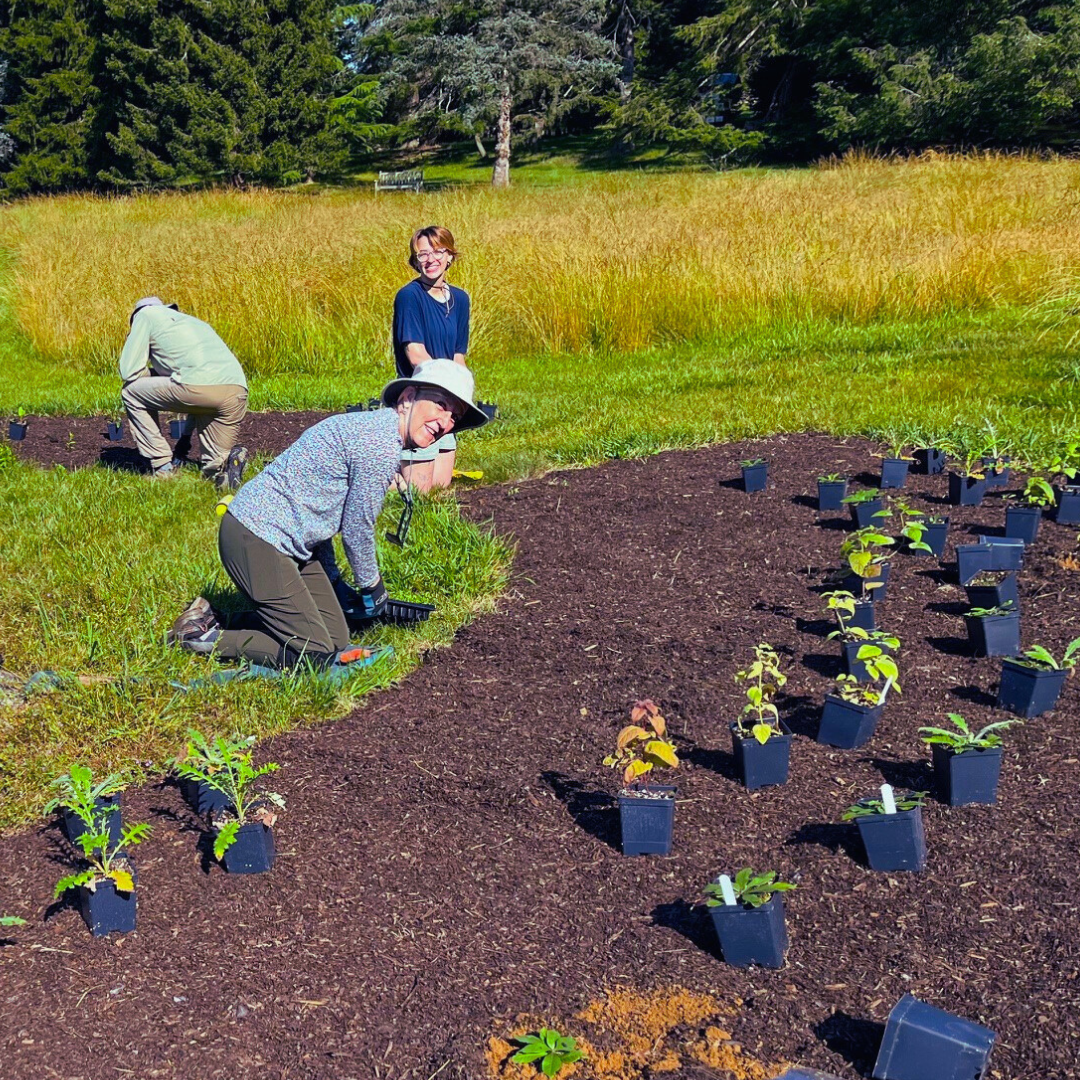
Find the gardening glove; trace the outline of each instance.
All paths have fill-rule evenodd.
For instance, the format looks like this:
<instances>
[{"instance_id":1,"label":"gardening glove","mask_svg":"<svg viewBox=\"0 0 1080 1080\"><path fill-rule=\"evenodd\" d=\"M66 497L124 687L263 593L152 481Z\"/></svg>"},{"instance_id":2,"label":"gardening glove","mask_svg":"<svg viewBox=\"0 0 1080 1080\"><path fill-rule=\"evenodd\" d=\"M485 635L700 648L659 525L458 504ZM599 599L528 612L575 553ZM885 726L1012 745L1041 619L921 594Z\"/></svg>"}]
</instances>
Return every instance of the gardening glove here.
<instances>
[{"instance_id":1,"label":"gardening glove","mask_svg":"<svg viewBox=\"0 0 1080 1080\"><path fill-rule=\"evenodd\" d=\"M356 622L367 623L379 618L385 610L387 602L387 591L380 576L374 584L358 591L353 589L340 577L332 583L335 593L347 619Z\"/></svg>"}]
</instances>

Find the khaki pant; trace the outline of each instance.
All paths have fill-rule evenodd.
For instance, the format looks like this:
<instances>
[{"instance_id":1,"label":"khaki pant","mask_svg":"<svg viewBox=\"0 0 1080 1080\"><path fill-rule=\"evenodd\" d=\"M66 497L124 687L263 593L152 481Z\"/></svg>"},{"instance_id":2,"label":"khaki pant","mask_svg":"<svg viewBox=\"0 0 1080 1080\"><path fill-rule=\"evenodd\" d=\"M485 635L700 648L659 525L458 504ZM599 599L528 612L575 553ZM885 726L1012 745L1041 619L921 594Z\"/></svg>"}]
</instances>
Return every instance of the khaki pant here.
<instances>
[{"instance_id":1,"label":"khaki pant","mask_svg":"<svg viewBox=\"0 0 1080 1080\"><path fill-rule=\"evenodd\" d=\"M210 479L224 468L229 452L237 442L239 425L247 413L247 389L238 385L195 386L177 383L166 376L143 375L127 383L120 392L136 445L141 455L149 459L155 469L172 460L172 449L160 431L159 411L188 413L200 435L202 473Z\"/></svg>"},{"instance_id":2,"label":"khaki pant","mask_svg":"<svg viewBox=\"0 0 1080 1080\"><path fill-rule=\"evenodd\" d=\"M252 662L288 668L305 658L319 668L334 663L339 652L349 646L349 631L344 614L325 569L317 558L302 563L282 553L250 531L230 513L223 514L219 530L219 551L225 571L244 595L256 605L255 610L232 616L219 638L214 652L224 659L246 658Z\"/></svg>"}]
</instances>

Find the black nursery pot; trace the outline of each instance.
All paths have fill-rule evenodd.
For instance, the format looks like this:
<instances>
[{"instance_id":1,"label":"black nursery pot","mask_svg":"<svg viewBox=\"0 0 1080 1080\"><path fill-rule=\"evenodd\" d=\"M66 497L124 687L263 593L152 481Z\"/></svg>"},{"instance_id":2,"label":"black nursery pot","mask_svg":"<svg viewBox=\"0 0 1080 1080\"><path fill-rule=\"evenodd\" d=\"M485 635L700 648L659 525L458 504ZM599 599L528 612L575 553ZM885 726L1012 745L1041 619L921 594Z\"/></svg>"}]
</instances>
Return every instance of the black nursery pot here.
<instances>
[{"instance_id":1,"label":"black nursery pot","mask_svg":"<svg viewBox=\"0 0 1080 1080\"><path fill-rule=\"evenodd\" d=\"M114 808L107 818L109 839L111 847L117 845L120 841L122 822L122 813L120 795L118 794L104 799L100 798L95 801L95 808L100 811L110 807ZM70 841L74 844L78 845L78 838L86 831L83 821L73 812L67 809L62 809L62 822L65 833Z\"/></svg>"},{"instance_id":2,"label":"black nursery pot","mask_svg":"<svg viewBox=\"0 0 1080 1080\"><path fill-rule=\"evenodd\" d=\"M876 629L876 613L874 603L870 600L856 600L854 613L848 620L848 625L869 631Z\"/></svg>"},{"instance_id":3,"label":"black nursery pot","mask_svg":"<svg viewBox=\"0 0 1080 1080\"><path fill-rule=\"evenodd\" d=\"M995 571L986 573L1004 574L997 584L985 585L970 583L964 585L969 604L973 607L991 608L1002 606L1010 602L1019 608L1019 600L1016 573L1011 571L1000 572Z\"/></svg>"},{"instance_id":4,"label":"black nursery pot","mask_svg":"<svg viewBox=\"0 0 1080 1080\"><path fill-rule=\"evenodd\" d=\"M853 749L862 746L872 737L884 708L884 703L873 706L860 705L848 702L837 696L827 694L817 737L817 742L845 749Z\"/></svg>"},{"instance_id":5,"label":"black nursery pot","mask_svg":"<svg viewBox=\"0 0 1080 1080\"><path fill-rule=\"evenodd\" d=\"M1020 653L1020 612L1015 612L1004 615L996 616L963 616L974 654L978 656L1014 656Z\"/></svg>"},{"instance_id":6,"label":"black nursery pot","mask_svg":"<svg viewBox=\"0 0 1080 1080\"><path fill-rule=\"evenodd\" d=\"M1006 463L1001 469L992 468L995 458L983 458L982 463L986 468L986 474L985 483L987 489L992 489L1000 487L1007 486L1010 478L1010 469ZM1003 462L1008 462L1009 458L1002 458Z\"/></svg>"},{"instance_id":7,"label":"black nursery pot","mask_svg":"<svg viewBox=\"0 0 1080 1080\"><path fill-rule=\"evenodd\" d=\"M79 909L93 937L105 936L111 933L126 933L136 930L136 891L120 892L112 879L98 880L93 891L84 885L78 888ZM135 867L131 866L132 875L135 879Z\"/></svg>"},{"instance_id":8,"label":"black nursery pot","mask_svg":"<svg viewBox=\"0 0 1080 1080\"><path fill-rule=\"evenodd\" d=\"M906 482L909 466L909 461L898 458L883 458L881 480L880 488L885 489L891 489L902 488Z\"/></svg>"},{"instance_id":9,"label":"black nursery pot","mask_svg":"<svg viewBox=\"0 0 1080 1080\"><path fill-rule=\"evenodd\" d=\"M765 786L784 785L788 779L792 734L783 724L780 725L784 733L779 736L772 734L764 745L752 736L742 736L738 734L738 724L731 724L733 743L733 753L740 778L748 790L755 790Z\"/></svg>"},{"instance_id":10,"label":"black nursery pot","mask_svg":"<svg viewBox=\"0 0 1080 1080\"><path fill-rule=\"evenodd\" d=\"M275 849L272 829L260 822L250 822L240 827L235 841L225 852L222 860L226 871L232 874L247 874L268 872L273 865L275 857Z\"/></svg>"},{"instance_id":11,"label":"black nursery pot","mask_svg":"<svg viewBox=\"0 0 1080 1080\"><path fill-rule=\"evenodd\" d=\"M858 817L856 821L870 868L876 871L922 871L926 865L926 851L924 827L921 808L917 807L910 810L887 814L882 813Z\"/></svg>"},{"instance_id":12,"label":"black nursery pot","mask_svg":"<svg viewBox=\"0 0 1080 1080\"><path fill-rule=\"evenodd\" d=\"M854 675L859 682L866 682L871 681L864 661L857 659L857 655L860 648L869 642L860 641L842 642L842 658L844 670L846 674ZM885 645L875 642L887 654L892 655L892 649Z\"/></svg>"},{"instance_id":13,"label":"black nursery pot","mask_svg":"<svg viewBox=\"0 0 1080 1080\"><path fill-rule=\"evenodd\" d=\"M944 471L946 456L944 452L935 448L923 448L915 451L915 459L919 466L919 471L928 475L937 474Z\"/></svg>"},{"instance_id":14,"label":"black nursery pot","mask_svg":"<svg viewBox=\"0 0 1080 1080\"><path fill-rule=\"evenodd\" d=\"M230 808L228 798L224 793L200 780L181 778L179 784L182 796L195 811L200 814L206 814L211 812Z\"/></svg>"},{"instance_id":15,"label":"black nursery pot","mask_svg":"<svg viewBox=\"0 0 1080 1080\"><path fill-rule=\"evenodd\" d=\"M872 1072L876 1080L981 1080L988 1075L989 1059L995 1038L995 1033L985 1027L920 1001L910 995L904 995L890 1013Z\"/></svg>"},{"instance_id":16,"label":"black nursery pot","mask_svg":"<svg viewBox=\"0 0 1080 1080\"><path fill-rule=\"evenodd\" d=\"M107 437L109 441L121 441L123 437L123 422L118 424L110 421L107 426Z\"/></svg>"},{"instance_id":17,"label":"black nursery pot","mask_svg":"<svg viewBox=\"0 0 1080 1080\"><path fill-rule=\"evenodd\" d=\"M875 524L874 515L883 509L882 499L874 499L866 502L849 504L850 511L852 520L858 529L864 528Z\"/></svg>"},{"instance_id":18,"label":"black nursery pot","mask_svg":"<svg viewBox=\"0 0 1080 1080\"><path fill-rule=\"evenodd\" d=\"M949 502L954 505L967 506L980 506L986 491L986 480L967 476L961 476L957 473L949 472Z\"/></svg>"},{"instance_id":19,"label":"black nursery pot","mask_svg":"<svg viewBox=\"0 0 1080 1080\"><path fill-rule=\"evenodd\" d=\"M817 482L818 498L818 511L830 511L841 510L843 506L842 501L847 492L847 481L819 481Z\"/></svg>"},{"instance_id":20,"label":"black nursery pot","mask_svg":"<svg viewBox=\"0 0 1080 1080\"><path fill-rule=\"evenodd\" d=\"M1042 516L1042 510L1038 507L1021 507L1011 506L1006 509L1006 519L1005 534L1007 538L1021 539L1027 545L1034 543L1037 536Z\"/></svg>"},{"instance_id":21,"label":"black nursery pot","mask_svg":"<svg viewBox=\"0 0 1080 1080\"><path fill-rule=\"evenodd\" d=\"M485 415L490 422L498 416L498 406L494 403L489 403L481 401L477 401L477 406Z\"/></svg>"},{"instance_id":22,"label":"black nursery pot","mask_svg":"<svg viewBox=\"0 0 1080 1080\"><path fill-rule=\"evenodd\" d=\"M1060 489L1056 513L1056 521L1060 524L1073 525L1080 524L1080 487L1070 487Z\"/></svg>"},{"instance_id":23,"label":"black nursery pot","mask_svg":"<svg viewBox=\"0 0 1080 1080\"><path fill-rule=\"evenodd\" d=\"M865 579L854 573L846 574L841 583L842 588L856 596L860 596L871 603L876 603L886 599L891 563L885 562L880 564L880 573L877 578ZM871 582L878 583L875 588L867 588L866 585Z\"/></svg>"},{"instance_id":24,"label":"black nursery pot","mask_svg":"<svg viewBox=\"0 0 1080 1080\"><path fill-rule=\"evenodd\" d=\"M911 554L917 556L926 556L931 555L940 559L943 556L949 529L949 519L946 515L941 521L925 523L925 530L922 540L932 550L928 553L920 550L912 550Z\"/></svg>"},{"instance_id":25,"label":"black nursery pot","mask_svg":"<svg viewBox=\"0 0 1080 1080\"><path fill-rule=\"evenodd\" d=\"M361 403L347 405L345 412L349 414L367 412L368 410L366 405Z\"/></svg>"},{"instance_id":26,"label":"black nursery pot","mask_svg":"<svg viewBox=\"0 0 1080 1080\"><path fill-rule=\"evenodd\" d=\"M994 571L1009 570L1018 570L1022 568L1025 545L1019 538L1001 537L992 537L983 535L980 539L980 546L986 547L990 553L987 569Z\"/></svg>"},{"instance_id":27,"label":"black nursery pot","mask_svg":"<svg viewBox=\"0 0 1080 1080\"><path fill-rule=\"evenodd\" d=\"M179 440L183 436L185 424L186 422L182 420L173 420L169 422L170 437L175 440Z\"/></svg>"},{"instance_id":28,"label":"black nursery pot","mask_svg":"<svg viewBox=\"0 0 1080 1080\"><path fill-rule=\"evenodd\" d=\"M774 893L766 903L754 908L739 904L732 906L721 904L709 908L725 962L735 967L747 967L753 964L769 968L782 968L788 941L781 894Z\"/></svg>"},{"instance_id":29,"label":"black nursery pot","mask_svg":"<svg viewBox=\"0 0 1080 1080\"><path fill-rule=\"evenodd\" d=\"M1004 659L1002 666L1002 672L997 701L997 707L1025 718L1032 718L1054 709L1068 673L1066 670L1037 668L1018 663L1010 659Z\"/></svg>"},{"instance_id":30,"label":"black nursery pot","mask_svg":"<svg viewBox=\"0 0 1080 1080\"><path fill-rule=\"evenodd\" d=\"M622 794L618 797L622 835L622 848L624 856L646 855L650 854L669 855L672 847L676 787L672 786L654 786L648 790L664 797L647 797Z\"/></svg>"},{"instance_id":31,"label":"black nursery pot","mask_svg":"<svg viewBox=\"0 0 1080 1080\"><path fill-rule=\"evenodd\" d=\"M1002 747L968 750L958 754L948 747L936 744L932 748L935 788L940 801L950 806L958 806L970 804L992 804L996 803L1002 756Z\"/></svg>"},{"instance_id":32,"label":"black nursery pot","mask_svg":"<svg viewBox=\"0 0 1080 1080\"><path fill-rule=\"evenodd\" d=\"M766 489L768 463L747 467L742 467L742 475L744 490L748 493L762 491Z\"/></svg>"},{"instance_id":33,"label":"black nursery pot","mask_svg":"<svg viewBox=\"0 0 1080 1080\"><path fill-rule=\"evenodd\" d=\"M8 430L8 437L10 441L21 441L25 438L28 428L28 424L15 421L9 421Z\"/></svg>"},{"instance_id":34,"label":"black nursery pot","mask_svg":"<svg viewBox=\"0 0 1080 1080\"><path fill-rule=\"evenodd\" d=\"M960 584L964 586L981 572L990 570L992 553L991 549L985 545L977 543L973 544L958 544L955 548L957 563L957 571Z\"/></svg>"}]
</instances>

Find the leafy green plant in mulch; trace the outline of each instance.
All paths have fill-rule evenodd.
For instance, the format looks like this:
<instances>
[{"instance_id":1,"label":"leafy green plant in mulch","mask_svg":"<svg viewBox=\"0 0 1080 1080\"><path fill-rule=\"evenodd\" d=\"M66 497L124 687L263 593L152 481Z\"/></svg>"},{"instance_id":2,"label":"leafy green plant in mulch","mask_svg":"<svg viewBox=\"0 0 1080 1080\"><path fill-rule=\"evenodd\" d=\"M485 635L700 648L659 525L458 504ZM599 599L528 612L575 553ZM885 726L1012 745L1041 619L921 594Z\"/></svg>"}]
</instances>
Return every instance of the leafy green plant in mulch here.
<instances>
[{"instance_id":1,"label":"leafy green plant in mulch","mask_svg":"<svg viewBox=\"0 0 1080 1080\"><path fill-rule=\"evenodd\" d=\"M787 682L787 676L780 671L779 658L775 650L767 642L755 646L755 660L749 667L735 674L736 682L745 683L748 702L737 721L738 733L745 737L752 737L764 745L771 736L783 734L779 722L779 713L773 699L777 693Z\"/></svg>"},{"instance_id":2,"label":"leafy green plant in mulch","mask_svg":"<svg viewBox=\"0 0 1080 1080\"><path fill-rule=\"evenodd\" d=\"M842 814L842 820L849 821L862 817L882 814L886 812L883 798L867 797L848 807ZM911 792L894 799L896 812L908 811L922 806L929 795L928 791Z\"/></svg>"},{"instance_id":3,"label":"leafy green plant in mulch","mask_svg":"<svg viewBox=\"0 0 1080 1080\"><path fill-rule=\"evenodd\" d=\"M919 727L918 732L927 744L944 746L958 754L971 750L980 750L994 748L1000 746L1002 741L997 732L1023 722L1018 719L1004 720L991 723L976 731L972 731L966 719L959 713L948 713L948 720L953 724L953 730L931 726Z\"/></svg>"},{"instance_id":4,"label":"leafy green plant in mulch","mask_svg":"<svg viewBox=\"0 0 1080 1080\"><path fill-rule=\"evenodd\" d=\"M744 867L737 872L731 883L736 900L747 907L756 908L766 904L776 892L788 891L797 888L795 884L782 881L776 871L769 871L759 874L750 867ZM715 907L726 903L724 897L722 884L718 881L705 886L706 903L707 907Z\"/></svg>"},{"instance_id":5,"label":"leafy green plant in mulch","mask_svg":"<svg viewBox=\"0 0 1080 1080\"><path fill-rule=\"evenodd\" d=\"M577 1047L577 1043L574 1037L561 1035L555 1028L540 1028L536 1033L520 1036L513 1039L521 1048L511 1057L511 1061L518 1064L536 1064L541 1072L548 1077L556 1077L563 1068L582 1059L583 1053Z\"/></svg>"}]
</instances>

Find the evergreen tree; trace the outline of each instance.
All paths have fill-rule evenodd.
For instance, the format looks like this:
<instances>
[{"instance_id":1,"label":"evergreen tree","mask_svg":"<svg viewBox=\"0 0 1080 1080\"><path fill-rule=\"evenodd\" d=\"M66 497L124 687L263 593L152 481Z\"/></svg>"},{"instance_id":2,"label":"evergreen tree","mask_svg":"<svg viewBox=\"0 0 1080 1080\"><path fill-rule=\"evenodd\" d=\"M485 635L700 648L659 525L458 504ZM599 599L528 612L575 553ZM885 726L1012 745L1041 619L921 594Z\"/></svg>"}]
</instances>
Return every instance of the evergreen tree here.
<instances>
[{"instance_id":1,"label":"evergreen tree","mask_svg":"<svg viewBox=\"0 0 1080 1080\"><path fill-rule=\"evenodd\" d=\"M598 33L603 13L602 0L477 0L469 5L453 0L383 0L371 29L376 33L390 34L402 44L391 62L387 84L392 89L406 84L414 89L413 115L436 114L455 117L463 130L477 132L491 122L496 128L496 151L492 182L497 188L510 185L511 131L525 122L535 132L598 91L615 73L609 42Z\"/></svg>"}]
</instances>

